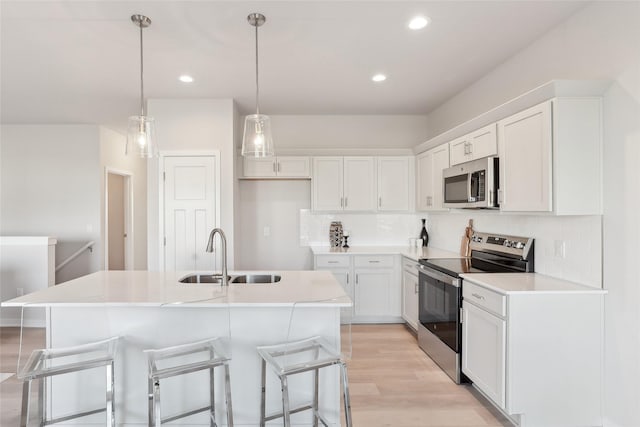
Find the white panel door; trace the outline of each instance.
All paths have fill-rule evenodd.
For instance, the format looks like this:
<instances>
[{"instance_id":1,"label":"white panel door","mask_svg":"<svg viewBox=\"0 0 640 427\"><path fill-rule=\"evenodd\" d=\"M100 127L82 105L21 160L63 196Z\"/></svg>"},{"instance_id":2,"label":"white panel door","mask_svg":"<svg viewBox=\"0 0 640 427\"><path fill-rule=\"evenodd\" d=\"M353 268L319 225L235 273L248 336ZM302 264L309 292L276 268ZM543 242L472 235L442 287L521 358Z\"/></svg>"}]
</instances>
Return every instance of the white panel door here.
<instances>
[{"instance_id":1,"label":"white panel door","mask_svg":"<svg viewBox=\"0 0 640 427\"><path fill-rule=\"evenodd\" d=\"M409 273L403 270L403 288L402 292L403 296L402 307L402 316L407 323L415 329L417 330L418 318L418 276Z\"/></svg>"},{"instance_id":2,"label":"white panel door","mask_svg":"<svg viewBox=\"0 0 640 427\"><path fill-rule=\"evenodd\" d=\"M489 156L497 155L498 150L497 145L496 124L493 123L469 134L468 137L470 144L470 153L473 160Z\"/></svg>"},{"instance_id":3,"label":"white panel door","mask_svg":"<svg viewBox=\"0 0 640 427\"><path fill-rule=\"evenodd\" d=\"M164 265L165 271L186 270L213 270L216 264L214 255L205 251L209 233L216 225L216 183L215 156L199 156L189 157L177 156L164 158L164 228L165 236Z\"/></svg>"},{"instance_id":4,"label":"white panel door","mask_svg":"<svg viewBox=\"0 0 640 427\"><path fill-rule=\"evenodd\" d=\"M378 204L377 206L379 211L409 211L409 185L410 171L409 164L410 158L406 157L378 157Z\"/></svg>"},{"instance_id":5,"label":"white panel door","mask_svg":"<svg viewBox=\"0 0 640 427\"><path fill-rule=\"evenodd\" d=\"M472 160L472 156L469 142L468 135L464 136L449 142L450 156L450 163L452 166L458 164L466 162Z\"/></svg>"},{"instance_id":6,"label":"white panel door","mask_svg":"<svg viewBox=\"0 0 640 427\"><path fill-rule=\"evenodd\" d=\"M418 155L416 158L417 193L416 198L416 210L424 211L430 208L430 203L433 199L432 190L433 186L432 161L432 151L428 151Z\"/></svg>"},{"instance_id":7,"label":"white panel door","mask_svg":"<svg viewBox=\"0 0 640 427\"><path fill-rule=\"evenodd\" d=\"M278 157L276 167L278 177L290 177L297 178L295 177L303 178L310 177L310 164L309 157L295 157Z\"/></svg>"},{"instance_id":8,"label":"white panel door","mask_svg":"<svg viewBox=\"0 0 640 427\"><path fill-rule=\"evenodd\" d=\"M329 211L342 210L344 201L343 194L343 157L313 157L312 196L312 209L316 211Z\"/></svg>"},{"instance_id":9,"label":"white panel door","mask_svg":"<svg viewBox=\"0 0 640 427\"><path fill-rule=\"evenodd\" d=\"M501 194L500 207L501 211L552 211L552 173L551 169L552 143L551 105L549 101L521 112L498 122L498 129L500 153L500 190Z\"/></svg>"},{"instance_id":10,"label":"white panel door","mask_svg":"<svg viewBox=\"0 0 640 427\"><path fill-rule=\"evenodd\" d=\"M354 312L355 316L382 316L397 315L393 311L391 296L390 296L393 280L393 272L388 270L371 269L373 270L361 270L355 271L355 308Z\"/></svg>"},{"instance_id":11,"label":"white panel door","mask_svg":"<svg viewBox=\"0 0 640 427\"><path fill-rule=\"evenodd\" d=\"M375 163L373 157L344 157L344 210L351 211L371 211L376 209L376 192Z\"/></svg>"}]
</instances>

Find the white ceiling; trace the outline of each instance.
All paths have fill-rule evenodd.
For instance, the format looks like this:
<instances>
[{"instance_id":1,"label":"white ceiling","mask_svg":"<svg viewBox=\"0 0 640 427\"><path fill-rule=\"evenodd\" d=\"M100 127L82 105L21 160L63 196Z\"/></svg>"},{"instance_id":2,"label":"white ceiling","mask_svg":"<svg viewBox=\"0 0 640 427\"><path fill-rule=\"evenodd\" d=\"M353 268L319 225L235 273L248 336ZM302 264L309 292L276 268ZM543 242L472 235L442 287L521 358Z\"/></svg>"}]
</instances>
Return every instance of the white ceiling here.
<instances>
[{"instance_id":1,"label":"white ceiling","mask_svg":"<svg viewBox=\"0 0 640 427\"><path fill-rule=\"evenodd\" d=\"M147 98L235 98L242 114L254 110L254 31L245 18L251 11L266 14L267 22L260 30L260 59L261 111L267 114L425 114L474 82L585 5L584 1L261 1L7 1L1 0L1 119L3 123L96 123L123 130L128 116L139 112L139 49L138 30L130 20L130 14L141 13L150 17L154 23L144 31L145 57L145 94ZM432 23L424 30L412 31L407 28L408 20L418 13L429 16ZM176 79L183 72L194 76L195 82L187 86ZM389 75L384 83L373 83L369 78L378 71Z\"/></svg>"}]
</instances>

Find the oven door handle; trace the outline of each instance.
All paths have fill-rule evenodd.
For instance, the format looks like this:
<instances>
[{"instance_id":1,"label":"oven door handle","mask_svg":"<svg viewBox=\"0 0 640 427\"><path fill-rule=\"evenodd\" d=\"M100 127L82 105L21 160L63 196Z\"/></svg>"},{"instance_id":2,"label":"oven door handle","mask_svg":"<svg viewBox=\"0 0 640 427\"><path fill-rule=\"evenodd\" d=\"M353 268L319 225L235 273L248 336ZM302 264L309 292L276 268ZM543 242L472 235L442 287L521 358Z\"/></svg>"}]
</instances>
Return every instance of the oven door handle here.
<instances>
[{"instance_id":1,"label":"oven door handle","mask_svg":"<svg viewBox=\"0 0 640 427\"><path fill-rule=\"evenodd\" d=\"M429 268L421 265L419 267L419 273L430 277L443 282L446 284L456 287L460 287L461 283L460 279L435 270Z\"/></svg>"}]
</instances>

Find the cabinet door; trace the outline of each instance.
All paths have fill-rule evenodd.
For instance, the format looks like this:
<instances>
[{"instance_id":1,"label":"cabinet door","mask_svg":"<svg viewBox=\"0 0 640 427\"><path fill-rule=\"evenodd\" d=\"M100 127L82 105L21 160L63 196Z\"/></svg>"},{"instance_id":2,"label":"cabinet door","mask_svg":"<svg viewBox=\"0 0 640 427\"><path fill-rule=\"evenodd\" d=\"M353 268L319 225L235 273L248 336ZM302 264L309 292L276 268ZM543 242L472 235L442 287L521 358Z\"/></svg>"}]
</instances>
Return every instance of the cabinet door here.
<instances>
[{"instance_id":1,"label":"cabinet door","mask_svg":"<svg viewBox=\"0 0 640 427\"><path fill-rule=\"evenodd\" d=\"M420 154L416 157L416 186L417 190L416 195L416 210L423 211L429 210L429 208L433 200L432 187L433 189L432 156L432 151L428 151Z\"/></svg>"},{"instance_id":2,"label":"cabinet door","mask_svg":"<svg viewBox=\"0 0 640 427\"><path fill-rule=\"evenodd\" d=\"M450 158L450 165L454 165L466 162L472 160L472 158L468 136L466 135L449 142Z\"/></svg>"},{"instance_id":3,"label":"cabinet door","mask_svg":"<svg viewBox=\"0 0 640 427\"><path fill-rule=\"evenodd\" d=\"M243 160L244 177L276 177L276 162L275 158L257 158L245 157Z\"/></svg>"},{"instance_id":4,"label":"cabinet door","mask_svg":"<svg viewBox=\"0 0 640 427\"><path fill-rule=\"evenodd\" d=\"M309 157L278 157L276 169L278 177L302 178L306 178L310 177L310 164Z\"/></svg>"},{"instance_id":5,"label":"cabinet door","mask_svg":"<svg viewBox=\"0 0 640 427\"><path fill-rule=\"evenodd\" d=\"M476 131L469 134L468 137L470 145L468 151L470 151L473 160L489 156L497 155L498 151L497 145L496 124L492 122L492 124L484 127Z\"/></svg>"},{"instance_id":6,"label":"cabinet door","mask_svg":"<svg viewBox=\"0 0 640 427\"><path fill-rule=\"evenodd\" d=\"M431 150L432 154L432 197L430 202L429 210L447 210L443 206L443 170L449 167L449 161L450 157L449 152L449 144L444 144Z\"/></svg>"},{"instance_id":7,"label":"cabinet door","mask_svg":"<svg viewBox=\"0 0 640 427\"><path fill-rule=\"evenodd\" d=\"M336 279L342 286L345 291L353 301L354 297L353 286L351 282L351 278L349 273L349 269L331 269L319 267L315 270L326 270L330 271Z\"/></svg>"},{"instance_id":8,"label":"cabinet door","mask_svg":"<svg viewBox=\"0 0 640 427\"><path fill-rule=\"evenodd\" d=\"M394 315L390 295L393 282L393 270L369 269L355 270L355 307L354 314L358 317L363 317L368 316L375 317Z\"/></svg>"},{"instance_id":9,"label":"cabinet door","mask_svg":"<svg viewBox=\"0 0 640 427\"><path fill-rule=\"evenodd\" d=\"M313 157L312 188L312 209L316 211L323 211L321 210L331 211L342 210L344 202L343 191L343 161L342 157Z\"/></svg>"},{"instance_id":10,"label":"cabinet door","mask_svg":"<svg viewBox=\"0 0 640 427\"><path fill-rule=\"evenodd\" d=\"M484 393L500 407L505 409L506 349L506 322L500 318L463 300L462 347L462 370L475 384Z\"/></svg>"},{"instance_id":11,"label":"cabinet door","mask_svg":"<svg viewBox=\"0 0 640 427\"><path fill-rule=\"evenodd\" d=\"M403 270L403 287L402 294L403 292L402 305L402 316L407 323L413 328L417 330L418 318L418 277Z\"/></svg>"},{"instance_id":12,"label":"cabinet door","mask_svg":"<svg viewBox=\"0 0 640 427\"><path fill-rule=\"evenodd\" d=\"M549 101L521 112L498 122L498 128L500 167L500 210L505 211L552 211L552 172L551 165L552 145L551 102Z\"/></svg>"},{"instance_id":13,"label":"cabinet door","mask_svg":"<svg viewBox=\"0 0 640 427\"><path fill-rule=\"evenodd\" d=\"M409 211L409 183L410 173L409 162L410 158L406 157L379 157L378 160L377 182L378 194L378 211Z\"/></svg>"},{"instance_id":14,"label":"cabinet door","mask_svg":"<svg viewBox=\"0 0 640 427\"><path fill-rule=\"evenodd\" d=\"M343 202L344 210L351 211L370 211L375 210L376 204L376 192L375 163L373 157L344 157L344 198Z\"/></svg>"}]
</instances>

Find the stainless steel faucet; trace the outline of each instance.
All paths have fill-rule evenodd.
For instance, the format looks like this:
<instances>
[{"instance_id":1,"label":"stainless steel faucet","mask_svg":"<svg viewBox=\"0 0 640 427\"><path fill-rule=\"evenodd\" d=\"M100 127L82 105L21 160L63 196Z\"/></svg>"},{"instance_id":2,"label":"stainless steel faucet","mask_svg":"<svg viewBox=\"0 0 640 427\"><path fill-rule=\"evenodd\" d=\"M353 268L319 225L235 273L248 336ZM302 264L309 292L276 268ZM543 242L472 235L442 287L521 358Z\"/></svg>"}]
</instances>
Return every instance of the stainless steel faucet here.
<instances>
[{"instance_id":1,"label":"stainless steel faucet","mask_svg":"<svg viewBox=\"0 0 640 427\"><path fill-rule=\"evenodd\" d=\"M228 286L227 262L227 258L226 237L222 229L218 228L214 228L211 232L209 236L208 243L206 248L206 252L214 253L214 238L216 233L220 235L222 246L222 283L221 281L222 286Z\"/></svg>"}]
</instances>

